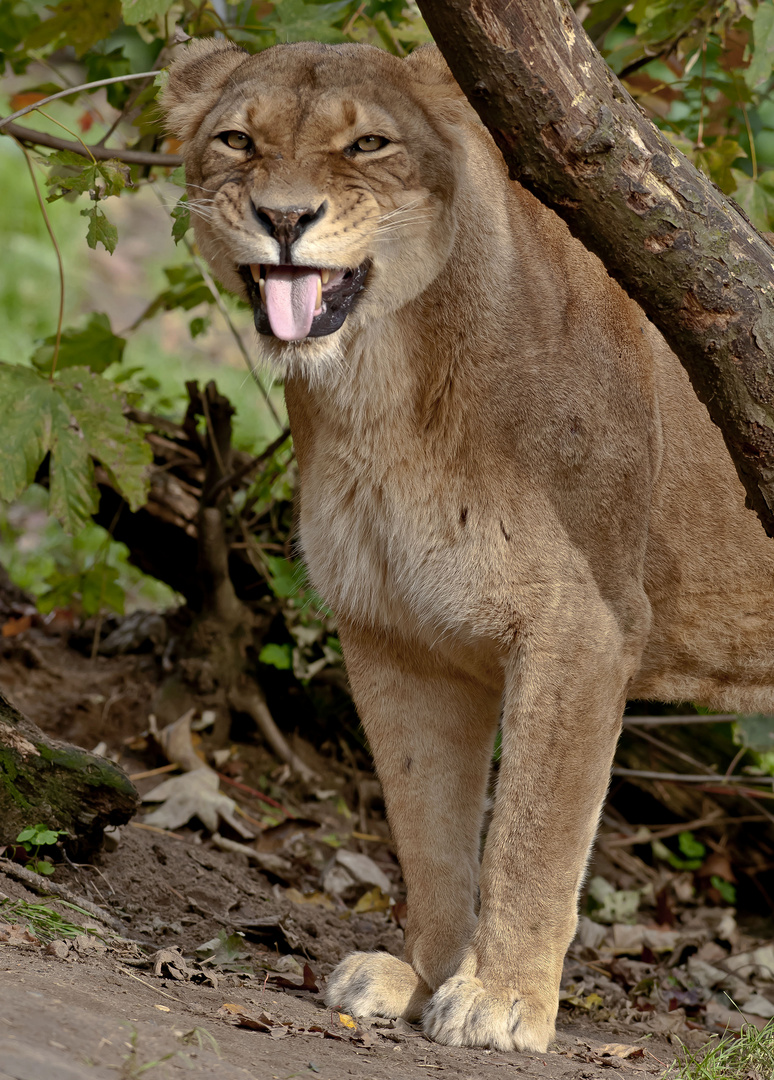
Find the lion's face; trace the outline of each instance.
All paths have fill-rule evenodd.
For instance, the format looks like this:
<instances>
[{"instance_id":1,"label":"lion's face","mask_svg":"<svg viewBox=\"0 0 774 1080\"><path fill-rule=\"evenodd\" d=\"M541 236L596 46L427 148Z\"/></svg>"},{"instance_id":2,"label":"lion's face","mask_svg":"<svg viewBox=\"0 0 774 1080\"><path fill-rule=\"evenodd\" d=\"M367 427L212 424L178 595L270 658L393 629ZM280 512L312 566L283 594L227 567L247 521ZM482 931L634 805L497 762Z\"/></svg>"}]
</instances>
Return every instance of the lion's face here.
<instances>
[{"instance_id":1,"label":"lion's face","mask_svg":"<svg viewBox=\"0 0 774 1080\"><path fill-rule=\"evenodd\" d=\"M401 307L425 289L443 267L452 243L453 141L420 101L433 81L448 98L460 95L436 60L403 62L377 49L344 46L335 48L309 44L280 46L253 57L223 43L199 42L173 65L165 102L172 128L184 138L188 193L199 246L223 284L252 303L257 331L266 338L270 358L285 365L294 359L319 360L340 354L342 342L370 321Z\"/></svg>"}]
</instances>

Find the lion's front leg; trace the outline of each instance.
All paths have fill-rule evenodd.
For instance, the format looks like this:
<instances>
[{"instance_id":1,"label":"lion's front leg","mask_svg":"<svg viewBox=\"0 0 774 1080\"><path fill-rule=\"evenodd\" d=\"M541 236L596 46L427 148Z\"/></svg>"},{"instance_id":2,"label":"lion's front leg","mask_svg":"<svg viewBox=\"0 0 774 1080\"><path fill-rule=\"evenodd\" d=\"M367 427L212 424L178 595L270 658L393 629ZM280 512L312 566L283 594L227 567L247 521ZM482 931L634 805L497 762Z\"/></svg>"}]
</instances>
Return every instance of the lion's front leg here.
<instances>
[{"instance_id":1,"label":"lion's front leg","mask_svg":"<svg viewBox=\"0 0 774 1080\"><path fill-rule=\"evenodd\" d=\"M445 1044L543 1052L553 1036L564 954L576 930L578 892L605 793L621 719L632 654L624 649L616 620L602 602L580 595L556 606L550 615L542 614L519 640L510 661L503 713L503 749L493 823L486 841L480 877L481 903L478 924L458 971L438 989L424 1012L426 1032Z\"/></svg>"},{"instance_id":2,"label":"lion's front leg","mask_svg":"<svg viewBox=\"0 0 774 1080\"><path fill-rule=\"evenodd\" d=\"M492 748L500 704L499 692L456 670L419 647L378 638L346 628L340 629L350 682L384 792L388 818L407 888L406 963L384 953L355 953L346 958L331 975L326 992L327 1003L356 1015L400 1016L418 1020L432 992L456 971L474 932L481 824Z\"/></svg>"}]
</instances>

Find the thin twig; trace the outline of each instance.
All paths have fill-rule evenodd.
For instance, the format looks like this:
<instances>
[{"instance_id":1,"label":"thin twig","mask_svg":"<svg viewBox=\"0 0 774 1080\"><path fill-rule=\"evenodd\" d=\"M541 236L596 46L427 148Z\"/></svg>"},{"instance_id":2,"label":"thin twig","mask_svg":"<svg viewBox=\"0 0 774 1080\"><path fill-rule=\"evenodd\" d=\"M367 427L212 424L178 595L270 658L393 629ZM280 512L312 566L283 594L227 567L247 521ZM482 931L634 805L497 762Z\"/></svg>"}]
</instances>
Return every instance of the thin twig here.
<instances>
[{"instance_id":1,"label":"thin twig","mask_svg":"<svg viewBox=\"0 0 774 1080\"><path fill-rule=\"evenodd\" d=\"M16 119L49 103L58 99L74 95L83 91L123 82L151 77L155 78L159 71L154 71L122 75L99 80L67 88L54 94L50 95L19 110L0 120L0 130Z\"/></svg>"},{"instance_id":2,"label":"thin twig","mask_svg":"<svg viewBox=\"0 0 774 1080\"><path fill-rule=\"evenodd\" d=\"M706 769L706 763L700 761L651 734L646 731L635 726L631 730L632 735L642 739L662 750L672 756L682 760L700 770ZM729 769L726 775L730 775L734 769Z\"/></svg>"},{"instance_id":3,"label":"thin twig","mask_svg":"<svg viewBox=\"0 0 774 1080\"><path fill-rule=\"evenodd\" d=\"M40 209L57 257L60 286L59 311L55 341L49 380L53 381L60 349L63 323L65 300L65 282L63 262L60 249L53 230L34 172L32 160L26 147L17 139L17 143L24 154L30 174Z\"/></svg>"},{"instance_id":4,"label":"thin twig","mask_svg":"<svg viewBox=\"0 0 774 1080\"><path fill-rule=\"evenodd\" d=\"M186 236L183 241L192 259L197 266L212 296L214 301L246 363L264 397L269 410L279 429L284 430L284 425L277 412L268 390L260 379L255 375L253 362L239 331L233 322L221 295L204 261L195 250Z\"/></svg>"},{"instance_id":5,"label":"thin twig","mask_svg":"<svg viewBox=\"0 0 774 1080\"><path fill-rule=\"evenodd\" d=\"M657 780L679 783L693 783L726 785L743 784L749 785L750 781L748 777L734 776L724 776L720 774L685 774L633 769L621 767L613 767L612 774L617 776Z\"/></svg>"},{"instance_id":6,"label":"thin twig","mask_svg":"<svg viewBox=\"0 0 774 1080\"><path fill-rule=\"evenodd\" d=\"M651 829L647 825L649 835L645 838L640 830L630 836L609 838L605 836L601 837L599 843L602 848L612 847L616 848L647 844L657 840L664 840L685 831L693 832L709 826L739 824L764 821L770 816L760 813L753 815L745 815L738 817L715 814L688 822L682 822L668 827Z\"/></svg>"},{"instance_id":7,"label":"thin twig","mask_svg":"<svg viewBox=\"0 0 774 1080\"><path fill-rule=\"evenodd\" d=\"M289 812L282 804L258 790L219 772L217 774L222 781L235 787L244 793L268 804L282 812L289 819L294 821L294 815Z\"/></svg>"},{"instance_id":8,"label":"thin twig","mask_svg":"<svg viewBox=\"0 0 774 1080\"><path fill-rule=\"evenodd\" d=\"M71 151L85 157L89 156L97 160L117 160L129 164L173 168L183 164L183 158L179 155L119 148L110 148L100 144L88 144L70 141L48 133L41 132L13 123L5 123L3 133L14 136L18 140L59 150Z\"/></svg>"},{"instance_id":9,"label":"thin twig","mask_svg":"<svg viewBox=\"0 0 774 1080\"><path fill-rule=\"evenodd\" d=\"M253 685L243 687L232 687L229 696L229 704L235 710L245 713L253 719L267 743L277 756L283 761L305 782L319 781L319 775L305 763L292 749L278 727L272 716L262 692L257 685Z\"/></svg>"},{"instance_id":10,"label":"thin twig","mask_svg":"<svg viewBox=\"0 0 774 1080\"><path fill-rule=\"evenodd\" d=\"M284 431L284 424L277 412L268 390L263 383L254 373L254 365L239 331L232 321L230 314L204 260L197 253L188 238L184 236L183 242L191 258L198 268L219 312L223 318L240 352L264 397L268 408L279 429ZM154 192L159 200L163 205L163 199L159 192L154 188Z\"/></svg>"},{"instance_id":11,"label":"thin twig","mask_svg":"<svg viewBox=\"0 0 774 1080\"><path fill-rule=\"evenodd\" d=\"M74 132L64 124L41 109L39 109L40 114L49 121L55 124L74 137L82 148L84 155L90 157L93 163L96 164L96 160L85 142Z\"/></svg>"},{"instance_id":12,"label":"thin twig","mask_svg":"<svg viewBox=\"0 0 774 1080\"><path fill-rule=\"evenodd\" d=\"M690 714L683 715L664 716L636 715L626 715L623 720L624 728L639 726L662 726L706 724L736 722L739 718L738 714L695 715Z\"/></svg>"},{"instance_id":13,"label":"thin twig","mask_svg":"<svg viewBox=\"0 0 774 1080\"><path fill-rule=\"evenodd\" d=\"M19 881L43 897L52 895L82 909L121 936L125 938L126 927L110 914L88 900L80 896L64 886L53 882L9 860L3 859L0 862L0 872Z\"/></svg>"},{"instance_id":14,"label":"thin twig","mask_svg":"<svg viewBox=\"0 0 774 1080\"><path fill-rule=\"evenodd\" d=\"M215 485L210 492L210 499L214 501L224 488L232 486L246 477L263 462L269 458L280 448L290 435L290 429L286 427L280 434L261 454L244 464L227 476L223 476Z\"/></svg>"}]
</instances>

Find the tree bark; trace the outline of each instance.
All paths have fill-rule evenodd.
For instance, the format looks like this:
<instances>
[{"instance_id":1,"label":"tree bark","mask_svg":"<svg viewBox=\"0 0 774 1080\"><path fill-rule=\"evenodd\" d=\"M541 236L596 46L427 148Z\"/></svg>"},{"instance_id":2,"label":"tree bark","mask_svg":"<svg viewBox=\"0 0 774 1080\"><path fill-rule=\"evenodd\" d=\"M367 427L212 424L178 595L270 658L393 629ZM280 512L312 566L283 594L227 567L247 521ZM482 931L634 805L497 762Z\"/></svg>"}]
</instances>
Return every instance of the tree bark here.
<instances>
[{"instance_id":1,"label":"tree bark","mask_svg":"<svg viewBox=\"0 0 774 1080\"><path fill-rule=\"evenodd\" d=\"M512 175L566 221L574 235L601 259L609 272L645 311L686 367L695 390L721 431L746 491L748 505L756 510L768 535L774 532L774 248L755 230L739 207L716 188L650 123L596 51L566 0L418 0L419 6L454 75L500 147Z\"/></svg>"},{"instance_id":2,"label":"tree bark","mask_svg":"<svg viewBox=\"0 0 774 1080\"><path fill-rule=\"evenodd\" d=\"M122 769L110 761L74 746L47 738L34 724L15 709L0 692L0 846L13 843L23 827L39 824L68 831L67 848L81 860L100 846L104 828L109 825L122 825L131 818L139 806L137 792Z\"/></svg>"}]
</instances>

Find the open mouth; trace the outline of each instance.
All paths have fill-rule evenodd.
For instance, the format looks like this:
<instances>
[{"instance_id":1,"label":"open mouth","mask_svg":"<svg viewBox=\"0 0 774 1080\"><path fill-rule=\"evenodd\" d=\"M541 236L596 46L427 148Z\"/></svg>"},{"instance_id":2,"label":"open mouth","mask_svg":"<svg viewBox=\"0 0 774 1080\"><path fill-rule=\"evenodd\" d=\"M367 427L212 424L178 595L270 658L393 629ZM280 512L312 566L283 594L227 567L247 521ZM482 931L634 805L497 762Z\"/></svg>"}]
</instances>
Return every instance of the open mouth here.
<instances>
[{"instance_id":1,"label":"open mouth","mask_svg":"<svg viewBox=\"0 0 774 1080\"><path fill-rule=\"evenodd\" d=\"M309 337L325 336L339 329L349 314L359 294L363 291L370 264L368 260L354 270L286 265L249 264L240 266L238 271L246 284L249 298L254 310L254 320L257 332L287 341L297 341Z\"/></svg>"}]
</instances>

